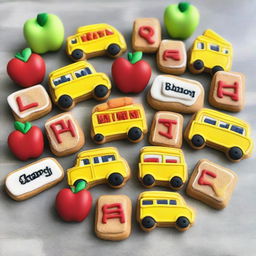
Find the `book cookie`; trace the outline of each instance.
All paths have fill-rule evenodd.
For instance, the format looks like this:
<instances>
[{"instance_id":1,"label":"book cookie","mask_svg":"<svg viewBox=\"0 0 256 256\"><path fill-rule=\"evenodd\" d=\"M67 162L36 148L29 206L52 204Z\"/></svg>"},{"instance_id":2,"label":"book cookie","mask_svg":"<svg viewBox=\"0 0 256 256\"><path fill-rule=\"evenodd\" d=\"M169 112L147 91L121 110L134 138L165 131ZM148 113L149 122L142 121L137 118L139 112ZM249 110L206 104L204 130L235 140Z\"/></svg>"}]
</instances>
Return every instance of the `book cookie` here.
<instances>
[{"instance_id":1,"label":"book cookie","mask_svg":"<svg viewBox=\"0 0 256 256\"><path fill-rule=\"evenodd\" d=\"M12 111L14 117L16 121L22 122L26 122L31 121L38 119L43 116L48 114L52 108L52 104L48 94L45 89L42 85L36 85L25 89L19 90L9 95L7 98L8 103Z\"/></svg>"},{"instance_id":2,"label":"book cookie","mask_svg":"<svg viewBox=\"0 0 256 256\"><path fill-rule=\"evenodd\" d=\"M135 51L141 51L147 53L154 53L158 50L161 40L161 26L159 20L155 18L137 18L134 22L133 26L132 39L132 49Z\"/></svg>"},{"instance_id":3,"label":"book cookie","mask_svg":"<svg viewBox=\"0 0 256 256\"><path fill-rule=\"evenodd\" d=\"M238 112L242 110L244 106L245 94L245 78L243 74L236 72L231 72L219 71L215 73L212 79L209 96L209 103L213 106L217 108L225 110L234 112Z\"/></svg>"},{"instance_id":4,"label":"book cookie","mask_svg":"<svg viewBox=\"0 0 256 256\"><path fill-rule=\"evenodd\" d=\"M180 75L184 73L186 69L187 61L187 55L185 47L185 45L182 41L168 40L162 40L159 47L156 58L159 70L165 73L176 75Z\"/></svg>"},{"instance_id":5,"label":"book cookie","mask_svg":"<svg viewBox=\"0 0 256 256\"><path fill-rule=\"evenodd\" d=\"M150 144L158 146L164 146L168 147L181 148L182 144L183 136L182 132L183 126L183 116L177 113L165 111L158 111L154 116L151 127L149 139Z\"/></svg>"},{"instance_id":6,"label":"book cookie","mask_svg":"<svg viewBox=\"0 0 256 256\"><path fill-rule=\"evenodd\" d=\"M96 205L95 222L95 232L98 237L105 240L123 240L129 237L131 232L132 203L129 197L125 195L104 195L99 197Z\"/></svg>"},{"instance_id":7,"label":"book cookie","mask_svg":"<svg viewBox=\"0 0 256 256\"><path fill-rule=\"evenodd\" d=\"M235 173L229 169L225 168L210 161L205 159L199 161L195 167L193 172L188 183L186 191L188 195L205 203L216 209L222 209L226 207L232 195L234 189L236 185L238 179L236 173Z\"/></svg>"},{"instance_id":8,"label":"book cookie","mask_svg":"<svg viewBox=\"0 0 256 256\"><path fill-rule=\"evenodd\" d=\"M15 200L19 201L27 199L55 185L61 181L64 177L64 173L63 169L56 159L52 158L48 157L49 158L44 158L40 160L30 164L9 173L5 179L5 187L7 192L9 196Z\"/></svg>"},{"instance_id":9,"label":"book cookie","mask_svg":"<svg viewBox=\"0 0 256 256\"><path fill-rule=\"evenodd\" d=\"M85 142L84 134L77 120L73 117L71 113L67 112L54 116L46 121L45 125L46 133L52 153L58 156L65 156L73 153L77 151L82 148Z\"/></svg>"},{"instance_id":10,"label":"book cookie","mask_svg":"<svg viewBox=\"0 0 256 256\"><path fill-rule=\"evenodd\" d=\"M150 106L157 110L162 110L178 112L183 113L193 113L197 111L203 107L204 99L204 89L202 85L197 81L178 77L169 75L159 75L154 80L150 90L147 95L147 100Z\"/></svg>"}]
</instances>

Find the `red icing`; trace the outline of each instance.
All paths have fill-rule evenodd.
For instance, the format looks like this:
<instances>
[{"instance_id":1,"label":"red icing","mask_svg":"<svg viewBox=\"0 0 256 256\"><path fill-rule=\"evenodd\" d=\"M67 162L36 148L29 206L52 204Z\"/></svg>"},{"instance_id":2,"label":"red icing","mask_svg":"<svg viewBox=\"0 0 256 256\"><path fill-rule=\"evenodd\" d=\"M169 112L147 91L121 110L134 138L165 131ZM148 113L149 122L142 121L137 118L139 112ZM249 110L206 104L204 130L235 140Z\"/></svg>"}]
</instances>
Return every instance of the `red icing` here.
<instances>
[{"instance_id":1,"label":"red icing","mask_svg":"<svg viewBox=\"0 0 256 256\"><path fill-rule=\"evenodd\" d=\"M97 114L98 123L100 124L105 123L109 123L110 122L110 118L109 114L99 114L98 116Z\"/></svg>"},{"instance_id":2,"label":"red icing","mask_svg":"<svg viewBox=\"0 0 256 256\"><path fill-rule=\"evenodd\" d=\"M106 224L108 219L119 218L120 222L121 223L125 223L125 218L123 208L121 203L115 203L111 204L107 204L103 205L102 210L103 214L102 219L102 223Z\"/></svg>"},{"instance_id":3,"label":"red icing","mask_svg":"<svg viewBox=\"0 0 256 256\"><path fill-rule=\"evenodd\" d=\"M105 32L108 37L108 35L112 35L115 34L111 31L107 29L105 29Z\"/></svg>"},{"instance_id":4,"label":"red icing","mask_svg":"<svg viewBox=\"0 0 256 256\"><path fill-rule=\"evenodd\" d=\"M145 161L143 162L159 162L159 158L147 158L143 160Z\"/></svg>"},{"instance_id":5,"label":"red icing","mask_svg":"<svg viewBox=\"0 0 256 256\"><path fill-rule=\"evenodd\" d=\"M211 171L207 170L202 170L201 176L199 177L198 182L199 185L205 185L210 186L214 189L215 189L214 186L215 185L211 182L205 179L206 174L207 175L213 177L211 178L216 178L217 176L217 174Z\"/></svg>"},{"instance_id":6,"label":"red icing","mask_svg":"<svg viewBox=\"0 0 256 256\"><path fill-rule=\"evenodd\" d=\"M180 52L179 50L165 50L163 53L163 60L167 61L169 57L170 58L174 60L179 61L181 59Z\"/></svg>"},{"instance_id":7,"label":"red icing","mask_svg":"<svg viewBox=\"0 0 256 256\"><path fill-rule=\"evenodd\" d=\"M40 105L36 102L35 102L25 105L23 105L22 100L20 96L19 95L16 99L17 104L20 112L22 112L31 108L37 107Z\"/></svg>"},{"instance_id":8,"label":"red icing","mask_svg":"<svg viewBox=\"0 0 256 256\"><path fill-rule=\"evenodd\" d=\"M128 118L127 111L121 111L116 113L117 120L127 120Z\"/></svg>"},{"instance_id":9,"label":"red icing","mask_svg":"<svg viewBox=\"0 0 256 256\"><path fill-rule=\"evenodd\" d=\"M175 159L166 159L166 163L177 163L177 160Z\"/></svg>"},{"instance_id":10,"label":"red icing","mask_svg":"<svg viewBox=\"0 0 256 256\"><path fill-rule=\"evenodd\" d=\"M232 85L225 84L225 82L223 81L219 81L218 84L217 92L217 96L220 98L223 98L224 96L228 96L234 101L238 101L239 99L239 93L238 95L239 90L239 86L238 82L234 82L234 84ZM233 89L233 93L229 91L225 91L225 89Z\"/></svg>"},{"instance_id":11,"label":"red icing","mask_svg":"<svg viewBox=\"0 0 256 256\"><path fill-rule=\"evenodd\" d=\"M139 110L131 110L130 109L129 114L130 119L135 119L140 117L140 113Z\"/></svg>"},{"instance_id":12,"label":"red icing","mask_svg":"<svg viewBox=\"0 0 256 256\"><path fill-rule=\"evenodd\" d=\"M158 133L163 136L169 138L167 139L171 139L173 138L172 129L172 125L176 125L177 123L177 121L176 120L166 119L160 119L159 118L158 123L164 124L163 125L168 128L167 132L165 132L159 131Z\"/></svg>"},{"instance_id":13,"label":"red icing","mask_svg":"<svg viewBox=\"0 0 256 256\"><path fill-rule=\"evenodd\" d=\"M138 34L139 32L140 37L144 38L149 44L154 44L155 42L156 41L152 39L153 36L155 32L153 27L149 26L141 26L139 29Z\"/></svg>"},{"instance_id":14,"label":"red icing","mask_svg":"<svg viewBox=\"0 0 256 256\"><path fill-rule=\"evenodd\" d=\"M103 30L99 31L97 31L97 32L99 36L100 37L104 37L105 35L105 31Z\"/></svg>"},{"instance_id":15,"label":"red icing","mask_svg":"<svg viewBox=\"0 0 256 256\"><path fill-rule=\"evenodd\" d=\"M53 131L57 141L59 144L63 142L62 141L60 134L67 132L70 132L73 138L74 136L75 138L76 134L75 129L73 124L71 120L67 120L67 122L66 124L64 120L60 120L51 124L50 126L52 130ZM61 129L58 128L58 126L61 126Z\"/></svg>"},{"instance_id":16,"label":"red icing","mask_svg":"<svg viewBox=\"0 0 256 256\"><path fill-rule=\"evenodd\" d=\"M93 39L98 39L99 37L97 32L93 32Z\"/></svg>"}]
</instances>

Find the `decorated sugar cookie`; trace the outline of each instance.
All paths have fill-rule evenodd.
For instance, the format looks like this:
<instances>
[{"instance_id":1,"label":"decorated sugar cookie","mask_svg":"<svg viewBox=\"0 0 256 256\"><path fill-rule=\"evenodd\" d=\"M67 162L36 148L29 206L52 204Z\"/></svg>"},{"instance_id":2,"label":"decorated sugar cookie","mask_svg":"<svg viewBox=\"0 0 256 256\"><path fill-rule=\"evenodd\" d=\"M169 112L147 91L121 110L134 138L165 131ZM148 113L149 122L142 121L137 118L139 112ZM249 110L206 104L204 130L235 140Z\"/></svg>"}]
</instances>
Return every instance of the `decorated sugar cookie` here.
<instances>
[{"instance_id":1,"label":"decorated sugar cookie","mask_svg":"<svg viewBox=\"0 0 256 256\"><path fill-rule=\"evenodd\" d=\"M43 134L40 128L36 126L32 126L30 122L23 123L16 121L14 124L15 130L10 133L8 137L8 145L13 154L19 159L23 161L25 161L31 158L36 158L40 156L43 152L44 148L44 141Z\"/></svg>"},{"instance_id":2,"label":"decorated sugar cookie","mask_svg":"<svg viewBox=\"0 0 256 256\"><path fill-rule=\"evenodd\" d=\"M129 197L125 195L101 195L98 199L96 206L95 221L95 232L98 237L105 240L123 240L129 237L131 230L132 205L132 203Z\"/></svg>"},{"instance_id":3,"label":"decorated sugar cookie","mask_svg":"<svg viewBox=\"0 0 256 256\"><path fill-rule=\"evenodd\" d=\"M132 98L124 97L120 98L112 99L105 103L95 106L92 111L92 124L91 135L95 143L100 144L107 143L105 142L127 138L132 142L136 143L142 140L144 136L147 132L146 118L144 110L141 104L134 103Z\"/></svg>"},{"instance_id":4,"label":"decorated sugar cookie","mask_svg":"<svg viewBox=\"0 0 256 256\"><path fill-rule=\"evenodd\" d=\"M147 53L153 53L157 51L161 40L161 26L159 20L155 18L137 18L134 22L133 26L132 39L132 49L135 51L141 51Z\"/></svg>"},{"instance_id":5,"label":"decorated sugar cookie","mask_svg":"<svg viewBox=\"0 0 256 256\"><path fill-rule=\"evenodd\" d=\"M212 79L210 91L209 96L209 103L217 108L234 112L238 112L242 110L244 106L245 96L245 78L242 73L234 72L230 72L220 71L215 73Z\"/></svg>"},{"instance_id":6,"label":"decorated sugar cookie","mask_svg":"<svg viewBox=\"0 0 256 256\"><path fill-rule=\"evenodd\" d=\"M110 147L101 148L83 151L78 154L75 166L67 170L67 180L70 187L74 186L76 187L78 183L82 181L86 183L86 190L98 184L107 183L110 187L115 188L119 188L125 185L127 181L130 177L130 169L128 164L125 159L121 157L117 149Z\"/></svg>"},{"instance_id":7,"label":"decorated sugar cookie","mask_svg":"<svg viewBox=\"0 0 256 256\"><path fill-rule=\"evenodd\" d=\"M15 120L22 122L32 121L40 118L45 115L46 115L50 112L52 108L52 104L50 98L48 94L42 85L36 85L25 89L19 90L11 94L7 97L7 101L12 111Z\"/></svg>"},{"instance_id":8,"label":"decorated sugar cookie","mask_svg":"<svg viewBox=\"0 0 256 256\"><path fill-rule=\"evenodd\" d=\"M195 149L203 149L206 145L208 146L224 152L229 160L234 161L239 161L245 158L249 157L252 152L253 146L253 141L250 135L250 125L236 117L225 114L221 112L205 108L197 112L192 118L186 128L184 135L185 138L191 147Z\"/></svg>"},{"instance_id":9,"label":"decorated sugar cookie","mask_svg":"<svg viewBox=\"0 0 256 256\"><path fill-rule=\"evenodd\" d=\"M199 161L195 167L193 172L191 176L186 190L188 195L197 199L209 205L214 208L221 209L226 207L232 195L234 189L237 182L237 176L234 172L229 169L225 168L210 161L205 159Z\"/></svg>"},{"instance_id":10,"label":"decorated sugar cookie","mask_svg":"<svg viewBox=\"0 0 256 256\"><path fill-rule=\"evenodd\" d=\"M58 156L65 156L73 153L77 151L82 148L85 142L84 134L77 120L73 117L71 113L67 112L68 113L63 113L52 117L46 121L45 125L46 133L52 153Z\"/></svg>"},{"instance_id":11,"label":"decorated sugar cookie","mask_svg":"<svg viewBox=\"0 0 256 256\"><path fill-rule=\"evenodd\" d=\"M142 183L145 187L149 188L155 186L155 185L160 186L170 187L175 190L180 189L187 180L187 167L183 153L181 149L177 149L173 148L165 147L148 146L142 148L140 152L140 157L138 178Z\"/></svg>"},{"instance_id":12,"label":"decorated sugar cookie","mask_svg":"<svg viewBox=\"0 0 256 256\"><path fill-rule=\"evenodd\" d=\"M233 49L232 44L212 30L208 29L204 33L203 35L197 37L192 46L189 53L189 60L188 64L189 69L192 73L196 74L204 72L208 72L213 75L218 71L230 71L232 64Z\"/></svg>"},{"instance_id":13,"label":"decorated sugar cookie","mask_svg":"<svg viewBox=\"0 0 256 256\"><path fill-rule=\"evenodd\" d=\"M44 158L9 173L5 179L5 187L7 192L9 196L15 200L19 201L24 200L36 195L45 190L55 185L61 181L64 176L64 172L58 161L53 158L47 157L49 158Z\"/></svg>"},{"instance_id":14,"label":"decorated sugar cookie","mask_svg":"<svg viewBox=\"0 0 256 256\"><path fill-rule=\"evenodd\" d=\"M75 104L79 102L93 97L97 100L102 101L109 97L111 89L111 83L108 77L105 73L98 73L91 64L85 61L79 61L79 62L68 65L54 71L50 73L49 78L49 82L50 92L54 103L63 110L67 111L73 108Z\"/></svg>"},{"instance_id":15,"label":"decorated sugar cookie","mask_svg":"<svg viewBox=\"0 0 256 256\"><path fill-rule=\"evenodd\" d=\"M120 56L124 52L125 52L127 48L125 40L123 36L117 29L110 25L106 24L92 24L94 25L89 25L78 28L76 34L68 37L67 40L67 46L66 50L68 55L72 58L73 61L77 61L87 59L98 56L101 56L106 54L111 57L116 57Z\"/></svg>"},{"instance_id":16,"label":"decorated sugar cookie","mask_svg":"<svg viewBox=\"0 0 256 256\"><path fill-rule=\"evenodd\" d=\"M194 224L195 218L195 212L191 207L187 206L183 198L180 194L175 192L155 191L148 191L140 193L137 203L137 220L144 231L151 231L157 227L174 227L180 231L184 231L190 228Z\"/></svg>"},{"instance_id":17,"label":"decorated sugar cookie","mask_svg":"<svg viewBox=\"0 0 256 256\"><path fill-rule=\"evenodd\" d=\"M193 113L199 110L203 107L204 99L204 89L202 85L197 81L169 75L158 75L155 79L147 96L147 100L149 104L152 107L157 110L162 110L178 112L183 113Z\"/></svg>"}]
</instances>

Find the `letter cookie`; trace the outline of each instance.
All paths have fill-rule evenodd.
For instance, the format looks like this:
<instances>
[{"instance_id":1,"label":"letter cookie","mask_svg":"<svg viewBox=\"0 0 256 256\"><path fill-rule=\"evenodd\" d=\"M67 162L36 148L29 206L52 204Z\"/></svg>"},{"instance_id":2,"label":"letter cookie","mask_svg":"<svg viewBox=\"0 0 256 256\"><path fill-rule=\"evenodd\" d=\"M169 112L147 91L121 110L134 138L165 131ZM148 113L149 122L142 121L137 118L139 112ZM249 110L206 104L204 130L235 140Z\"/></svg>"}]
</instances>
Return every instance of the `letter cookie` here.
<instances>
[{"instance_id":1,"label":"letter cookie","mask_svg":"<svg viewBox=\"0 0 256 256\"><path fill-rule=\"evenodd\" d=\"M209 96L209 103L213 106L217 108L225 110L234 112L238 112L242 110L244 106L245 90L245 76L241 73L235 72L231 72L219 71L213 76Z\"/></svg>"},{"instance_id":2,"label":"letter cookie","mask_svg":"<svg viewBox=\"0 0 256 256\"><path fill-rule=\"evenodd\" d=\"M160 111L155 114L151 127L149 140L150 144L158 146L165 146L170 147L181 148L182 144L182 140L183 134L182 136L183 122L183 116L179 114L171 112L164 111Z\"/></svg>"},{"instance_id":3,"label":"letter cookie","mask_svg":"<svg viewBox=\"0 0 256 256\"><path fill-rule=\"evenodd\" d=\"M61 181L64 177L64 173L63 169L60 165L56 159L47 157L49 158L44 158L40 160L9 173L5 179L5 187L7 192L9 196L15 200L20 201L27 199L55 185Z\"/></svg>"},{"instance_id":4,"label":"letter cookie","mask_svg":"<svg viewBox=\"0 0 256 256\"><path fill-rule=\"evenodd\" d=\"M157 51L158 50L161 39L161 28L159 20L155 18L139 18L134 21L133 27L132 38L132 49L135 51L141 51L147 53L153 53Z\"/></svg>"},{"instance_id":5,"label":"letter cookie","mask_svg":"<svg viewBox=\"0 0 256 256\"><path fill-rule=\"evenodd\" d=\"M236 184L238 179L236 173L228 169L209 161L209 160L204 159L199 161L195 167L188 184L186 191L188 195L205 203L214 208L218 209L222 209L226 207L231 197Z\"/></svg>"},{"instance_id":6,"label":"letter cookie","mask_svg":"<svg viewBox=\"0 0 256 256\"><path fill-rule=\"evenodd\" d=\"M15 120L22 122L26 122L38 119L50 112L52 108L52 104L50 99L46 91L42 85L36 85L31 87L17 91L9 95L7 98L8 103L12 111Z\"/></svg>"},{"instance_id":7,"label":"letter cookie","mask_svg":"<svg viewBox=\"0 0 256 256\"><path fill-rule=\"evenodd\" d=\"M160 44L160 46L158 50L156 60L157 58L157 65L160 71L167 73L176 75L180 75L184 73L186 69L187 59L187 55L185 47L185 45L182 41L166 40L162 40Z\"/></svg>"},{"instance_id":8,"label":"letter cookie","mask_svg":"<svg viewBox=\"0 0 256 256\"><path fill-rule=\"evenodd\" d=\"M131 230L131 226L132 204L130 198L125 195L104 195L99 197L96 207L95 222L95 232L98 237L105 240L123 240L129 237Z\"/></svg>"},{"instance_id":9,"label":"letter cookie","mask_svg":"<svg viewBox=\"0 0 256 256\"><path fill-rule=\"evenodd\" d=\"M202 85L197 81L178 77L169 75L158 75L155 79L147 96L147 100L149 104L152 107L157 110L162 110L178 112L183 113L193 113L197 111L203 107L204 97L204 89Z\"/></svg>"},{"instance_id":10,"label":"letter cookie","mask_svg":"<svg viewBox=\"0 0 256 256\"><path fill-rule=\"evenodd\" d=\"M47 120L45 124L46 133L49 141L51 152L57 156L65 156L76 152L81 149L85 142L84 134L78 122L74 118L71 113L67 112L68 113L63 113L55 116Z\"/></svg>"}]
</instances>

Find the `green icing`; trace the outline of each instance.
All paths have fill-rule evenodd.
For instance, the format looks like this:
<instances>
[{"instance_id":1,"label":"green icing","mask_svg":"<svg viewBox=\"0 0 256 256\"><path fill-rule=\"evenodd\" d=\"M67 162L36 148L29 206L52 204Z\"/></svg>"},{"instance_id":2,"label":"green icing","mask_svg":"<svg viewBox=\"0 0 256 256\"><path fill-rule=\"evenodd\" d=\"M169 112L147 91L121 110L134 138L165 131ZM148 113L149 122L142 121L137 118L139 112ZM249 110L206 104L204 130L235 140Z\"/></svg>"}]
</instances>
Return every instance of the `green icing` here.
<instances>
[{"instance_id":1,"label":"green icing","mask_svg":"<svg viewBox=\"0 0 256 256\"><path fill-rule=\"evenodd\" d=\"M87 184L85 181L80 181L76 186L74 190L75 191L72 190L74 193L77 193L82 190L86 188Z\"/></svg>"},{"instance_id":2,"label":"green icing","mask_svg":"<svg viewBox=\"0 0 256 256\"><path fill-rule=\"evenodd\" d=\"M18 121L15 121L14 124L15 129L25 134L30 130L32 126L30 122L23 123Z\"/></svg>"},{"instance_id":3,"label":"green icing","mask_svg":"<svg viewBox=\"0 0 256 256\"><path fill-rule=\"evenodd\" d=\"M191 3L186 2L180 2L178 5L178 7L181 12L184 12L189 8L190 4Z\"/></svg>"},{"instance_id":4,"label":"green icing","mask_svg":"<svg viewBox=\"0 0 256 256\"><path fill-rule=\"evenodd\" d=\"M37 23L41 26L44 26L46 23L48 19L48 14L46 13L41 13L37 15L37 20L36 18Z\"/></svg>"},{"instance_id":5,"label":"green icing","mask_svg":"<svg viewBox=\"0 0 256 256\"><path fill-rule=\"evenodd\" d=\"M23 61L23 62L27 62L30 57L32 53L32 50L30 48L26 48L20 52L16 53L15 57Z\"/></svg>"},{"instance_id":6,"label":"green icing","mask_svg":"<svg viewBox=\"0 0 256 256\"><path fill-rule=\"evenodd\" d=\"M142 59L143 53L140 51L132 53L130 51L128 54L128 60L133 64L134 64Z\"/></svg>"}]
</instances>

